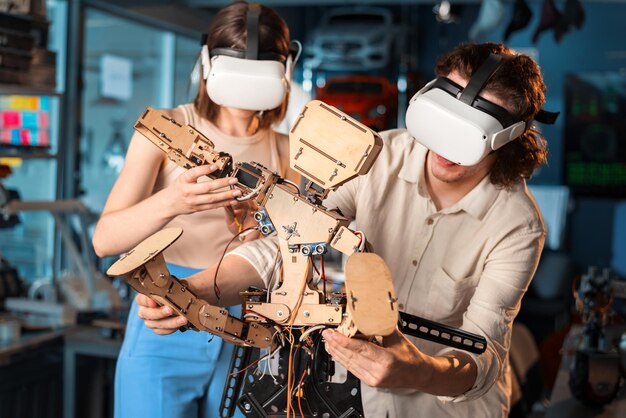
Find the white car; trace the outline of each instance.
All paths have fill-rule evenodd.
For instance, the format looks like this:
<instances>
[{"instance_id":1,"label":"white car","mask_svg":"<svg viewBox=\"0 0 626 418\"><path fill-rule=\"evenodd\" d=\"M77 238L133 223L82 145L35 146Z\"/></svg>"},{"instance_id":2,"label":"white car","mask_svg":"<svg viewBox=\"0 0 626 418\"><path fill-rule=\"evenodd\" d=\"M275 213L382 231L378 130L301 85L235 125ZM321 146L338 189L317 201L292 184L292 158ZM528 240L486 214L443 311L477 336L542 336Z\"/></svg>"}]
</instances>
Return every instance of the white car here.
<instances>
[{"instance_id":1,"label":"white car","mask_svg":"<svg viewBox=\"0 0 626 418\"><path fill-rule=\"evenodd\" d=\"M304 48L305 57L303 63L305 67L313 69L346 71L380 69L388 65L393 47L395 32L393 25L393 16L389 10L376 7L357 7L331 8L322 18L320 25L313 33L310 40Z\"/></svg>"}]
</instances>

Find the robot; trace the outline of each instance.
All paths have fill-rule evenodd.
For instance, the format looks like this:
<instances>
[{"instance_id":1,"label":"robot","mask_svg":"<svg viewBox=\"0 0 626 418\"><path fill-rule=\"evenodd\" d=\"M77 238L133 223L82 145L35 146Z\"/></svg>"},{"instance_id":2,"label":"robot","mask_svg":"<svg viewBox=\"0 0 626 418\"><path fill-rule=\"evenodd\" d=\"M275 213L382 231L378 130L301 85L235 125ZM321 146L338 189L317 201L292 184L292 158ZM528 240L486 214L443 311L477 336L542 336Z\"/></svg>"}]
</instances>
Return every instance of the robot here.
<instances>
[{"instance_id":1,"label":"robot","mask_svg":"<svg viewBox=\"0 0 626 418\"><path fill-rule=\"evenodd\" d=\"M211 141L190 125L183 126L159 111L149 108L138 118L135 128L164 152L180 167L190 168L203 164L217 165L213 178L236 176L242 195L238 200L253 200L260 209L253 215L259 230L264 236L276 234L282 259L282 273L272 289L249 289L242 292L244 318L234 318L222 307L212 305L196 297L180 280L169 274L162 252L182 234L181 228L170 228L157 232L120 258L106 273L110 276L123 276L133 288L186 317L192 330L208 332L238 346L231 361L232 378L227 379L221 413L225 417L232 415L236 404L248 416L295 416L295 403L301 416L362 417L359 381L348 372L344 383L334 383L334 363L325 352L319 331L330 326L348 337L380 339L394 331L400 322L404 333L476 353L485 352L487 342L483 337L404 313L399 312L391 275L384 261L376 254L364 252L366 240L362 233L348 229L349 221L337 210L324 207L323 200L328 193L357 176L368 172L382 148L382 140L376 133L332 106L313 100L306 105L289 132L291 167L310 180L301 193L299 187L257 163L233 162L230 155L217 151ZM344 289L335 293L314 285L315 259L322 257L331 247L347 256ZM274 372L250 371L251 347L268 351L262 361L273 359Z\"/></svg>"}]
</instances>

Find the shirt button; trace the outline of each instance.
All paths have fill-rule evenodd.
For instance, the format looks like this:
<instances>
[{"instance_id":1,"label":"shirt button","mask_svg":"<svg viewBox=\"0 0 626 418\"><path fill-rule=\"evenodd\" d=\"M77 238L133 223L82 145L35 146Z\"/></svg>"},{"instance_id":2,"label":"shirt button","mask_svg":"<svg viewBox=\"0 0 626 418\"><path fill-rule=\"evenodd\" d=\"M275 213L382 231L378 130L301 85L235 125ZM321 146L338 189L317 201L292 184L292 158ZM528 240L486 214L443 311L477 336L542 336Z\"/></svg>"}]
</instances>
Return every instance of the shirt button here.
<instances>
[{"instance_id":1,"label":"shirt button","mask_svg":"<svg viewBox=\"0 0 626 418\"><path fill-rule=\"evenodd\" d=\"M427 221L428 226L429 225L432 225L434 222L435 221L431 218L430 217Z\"/></svg>"},{"instance_id":2,"label":"shirt button","mask_svg":"<svg viewBox=\"0 0 626 418\"><path fill-rule=\"evenodd\" d=\"M412 260L412 262L413 266L417 266L418 262L417 260Z\"/></svg>"}]
</instances>

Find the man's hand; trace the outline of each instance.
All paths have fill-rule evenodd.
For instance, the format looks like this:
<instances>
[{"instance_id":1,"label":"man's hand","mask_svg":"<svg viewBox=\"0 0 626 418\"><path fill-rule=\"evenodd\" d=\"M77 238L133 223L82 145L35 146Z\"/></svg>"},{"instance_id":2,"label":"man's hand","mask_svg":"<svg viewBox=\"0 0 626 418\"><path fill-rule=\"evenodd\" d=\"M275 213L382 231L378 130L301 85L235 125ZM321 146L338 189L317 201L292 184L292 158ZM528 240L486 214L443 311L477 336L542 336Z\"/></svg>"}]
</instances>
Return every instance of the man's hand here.
<instances>
[{"instance_id":1,"label":"man's hand","mask_svg":"<svg viewBox=\"0 0 626 418\"><path fill-rule=\"evenodd\" d=\"M400 331L396 330L390 335L384 338L384 347L361 339L347 337L335 331L325 330L322 335L326 341L326 349L333 358L345 367L368 386L390 388L407 388L420 389L419 385L422 380L424 365L424 356Z\"/></svg>"},{"instance_id":2,"label":"man's hand","mask_svg":"<svg viewBox=\"0 0 626 418\"><path fill-rule=\"evenodd\" d=\"M153 300L147 296L142 294L136 296L136 301L138 305L138 316L144 320L145 325L153 330L156 334L163 335L168 335L178 330L181 326L186 325L188 321L184 316L174 315L174 311L169 306L160 306Z\"/></svg>"},{"instance_id":3,"label":"man's hand","mask_svg":"<svg viewBox=\"0 0 626 418\"><path fill-rule=\"evenodd\" d=\"M258 210L258 206L255 201L250 200L250 201L241 202L235 201L230 202L230 206L225 206L225 213L226 223L230 232L235 235L244 230L258 226L258 224L254 219L253 214ZM258 238L259 232L256 231L246 236L246 241Z\"/></svg>"}]
</instances>

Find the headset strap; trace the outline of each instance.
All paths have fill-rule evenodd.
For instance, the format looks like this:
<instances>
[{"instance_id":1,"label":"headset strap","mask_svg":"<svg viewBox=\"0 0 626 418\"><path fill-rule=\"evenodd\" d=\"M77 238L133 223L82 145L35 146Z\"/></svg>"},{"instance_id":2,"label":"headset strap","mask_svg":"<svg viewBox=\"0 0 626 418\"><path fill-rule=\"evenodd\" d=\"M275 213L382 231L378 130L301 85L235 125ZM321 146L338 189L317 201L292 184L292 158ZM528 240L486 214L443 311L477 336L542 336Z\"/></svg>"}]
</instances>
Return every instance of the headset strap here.
<instances>
[{"instance_id":1,"label":"headset strap","mask_svg":"<svg viewBox=\"0 0 626 418\"><path fill-rule=\"evenodd\" d=\"M259 58L258 54L259 46L259 18L261 10L261 6L257 3L250 3L248 7L247 18L247 35L245 59L257 60Z\"/></svg>"},{"instance_id":2,"label":"headset strap","mask_svg":"<svg viewBox=\"0 0 626 418\"><path fill-rule=\"evenodd\" d=\"M545 124L554 124L556 120L560 113L561 112L553 112L547 111L543 109L540 109L537 113L534 118L535 121Z\"/></svg>"},{"instance_id":3,"label":"headset strap","mask_svg":"<svg viewBox=\"0 0 626 418\"><path fill-rule=\"evenodd\" d=\"M489 114L498 120L503 127L506 128L514 124L518 121L504 108L479 96L477 96L470 105L472 107ZM432 85L431 88L437 88L446 92L457 99L464 90L462 87L446 77L438 77Z\"/></svg>"},{"instance_id":4,"label":"headset strap","mask_svg":"<svg viewBox=\"0 0 626 418\"><path fill-rule=\"evenodd\" d=\"M246 56L247 51L235 48L215 48L210 50L210 56L212 57L220 55L243 59L249 59ZM264 61L277 61L284 64L286 61L286 57L278 52L267 51L258 53L257 60Z\"/></svg>"},{"instance_id":5,"label":"headset strap","mask_svg":"<svg viewBox=\"0 0 626 418\"><path fill-rule=\"evenodd\" d=\"M503 56L491 53L488 57L472 76L467 86L463 90L459 98L462 102L472 106L479 93L502 63Z\"/></svg>"}]
</instances>

